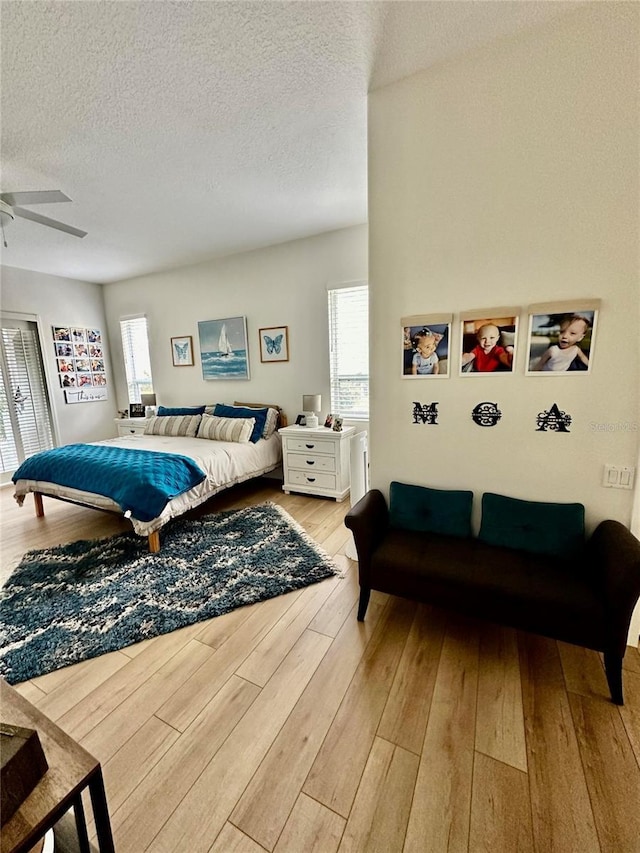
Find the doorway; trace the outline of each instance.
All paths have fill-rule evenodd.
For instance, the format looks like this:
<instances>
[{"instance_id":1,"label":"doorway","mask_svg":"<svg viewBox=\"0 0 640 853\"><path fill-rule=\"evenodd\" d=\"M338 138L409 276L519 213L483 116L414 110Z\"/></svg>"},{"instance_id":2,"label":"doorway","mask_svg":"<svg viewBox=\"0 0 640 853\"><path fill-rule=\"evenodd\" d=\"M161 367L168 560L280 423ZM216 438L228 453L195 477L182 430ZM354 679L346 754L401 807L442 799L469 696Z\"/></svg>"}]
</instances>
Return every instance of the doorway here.
<instances>
[{"instance_id":1,"label":"doorway","mask_svg":"<svg viewBox=\"0 0 640 853\"><path fill-rule=\"evenodd\" d=\"M14 471L27 458L40 451L52 448L54 444L51 410L45 375L36 320L17 318L2 314L1 319L0 354L0 482L9 482Z\"/></svg>"}]
</instances>

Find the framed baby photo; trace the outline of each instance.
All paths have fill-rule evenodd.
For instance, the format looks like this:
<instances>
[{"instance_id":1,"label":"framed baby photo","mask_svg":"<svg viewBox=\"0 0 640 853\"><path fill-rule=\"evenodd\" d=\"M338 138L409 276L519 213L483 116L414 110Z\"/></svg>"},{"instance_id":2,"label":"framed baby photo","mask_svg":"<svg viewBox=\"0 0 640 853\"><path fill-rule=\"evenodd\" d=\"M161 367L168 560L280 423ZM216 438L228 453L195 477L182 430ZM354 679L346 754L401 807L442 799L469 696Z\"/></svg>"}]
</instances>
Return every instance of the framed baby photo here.
<instances>
[{"instance_id":1,"label":"framed baby photo","mask_svg":"<svg viewBox=\"0 0 640 853\"><path fill-rule=\"evenodd\" d=\"M511 307L473 310L461 313L460 355L459 372L460 376L513 375L516 350L519 309Z\"/></svg>"},{"instance_id":2,"label":"framed baby photo","mask_svg":"<svg viewBox=\"0 0 640 853\"><path fill-rule=\"evenodd\" d=\"M450 358L451 314L427 314L409 316L401 318L402 349L402 377L407 379L448 378Z\"/></svg>"},{"instance_id":3,"label":"framed baby photo","mask_svg":"<svg viewBox=\"0 0 640 853\"><path fill-rule=\"evenodd\" d=\"M171 337L172 362L173 366L194 366L193 343L192 336Z\"/></svg>"},{"instance_id":4,"label":"framed baby photo","mask_svg":"<svg viewBox=\"0 0 640 853\"><path fill-rule=\"evenodd\" d=\"M260 354L261 362L285 362L289 360L288 339L288 326L277 327L259 328Z\"/></svg>"},{"instance_id":5,"label":"framed baby photo","mask_svg":"<svg viewBox=\"0 0 640 853\"><path fill-rule=\"evenodd\" d=\"M593 363L596 331L600 300L577 300L569 302L548 303L528 306L529 324L527 350L527 375L543 376L558 375L572 376L590 374Z\"/></svg>"}]
</instances>

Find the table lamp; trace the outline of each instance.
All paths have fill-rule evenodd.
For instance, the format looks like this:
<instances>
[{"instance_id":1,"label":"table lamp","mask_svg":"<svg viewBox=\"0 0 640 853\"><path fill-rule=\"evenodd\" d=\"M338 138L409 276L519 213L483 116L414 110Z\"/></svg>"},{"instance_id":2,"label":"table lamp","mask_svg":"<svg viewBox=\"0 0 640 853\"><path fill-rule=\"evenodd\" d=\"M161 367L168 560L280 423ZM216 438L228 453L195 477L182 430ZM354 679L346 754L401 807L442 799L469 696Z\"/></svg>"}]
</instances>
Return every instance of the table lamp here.
<instances>
[{"instance_id":1,"label":"table lamp","mask_svg":"<svg viewBox=\"0 0 640 853\"><path fill-rule=\"evenodd\" d=\"M149 418L156 414L156 397L155 393L147 394L143 393L141 396L141 402L145 407L145 417Z\"/></svg>"},{"instance_id":2,"label":"table lamp","mask_svg":"<svg viewBox=\"0 0 640 853\"><path fill-rule=\"evenodd\" d=\"M310 428L318 428L318 419L317 414L321 409L321 395L317 394L315 395L303 395L303 412L305 416L306 426Z\"/></svg>"}]
</instances>

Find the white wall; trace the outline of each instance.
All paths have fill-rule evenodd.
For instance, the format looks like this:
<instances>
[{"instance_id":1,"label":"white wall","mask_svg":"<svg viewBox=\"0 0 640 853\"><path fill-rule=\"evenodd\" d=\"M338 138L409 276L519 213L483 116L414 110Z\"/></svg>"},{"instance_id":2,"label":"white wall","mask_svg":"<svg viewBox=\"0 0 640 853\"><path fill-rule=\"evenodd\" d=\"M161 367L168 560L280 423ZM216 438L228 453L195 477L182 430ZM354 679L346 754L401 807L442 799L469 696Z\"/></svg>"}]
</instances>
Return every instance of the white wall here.
<instances>
[{"instance_id":1,"label":"white wall","mask_svg":"<svg viewBox=\"0 0 640 853\"><path fill-rule=\"evenodd\" d=\"M386 490L391 479L446 488L462 487L536 500L579 501L586 505L588 527L606 516L630 523L632 493L600 486L604 463L635 465L638 457L639 402L638 159L639 7L632 4L596 4L573 11L558 21L374 92L369 99L369 210L372 353L371 459L372 485ZM520 346L513 374L458 377L459 311L502 306L524 306L537 302L600 297L602 305L591 374L570 376L524 376L525 346ZM445 380L410 381L400 378L400 318L404 315L453 312L453 376ZM535 415L555 402L574 418L570 434L536 432ZM484 400L498 402L504 419L494 428L478 428L469 417L473 406ZM440 417L438 426L412 425L413 401L439 402ZM595 423L611 425L603 432L593 429Z\"/></svg>"},{"instance_id":2,"label":"white wall","mask_svg":"<svg viewBox=\"0 0 640 853\"><path fill-rule=\"evenodd\" d=\"M52 334L52 325L90 327L97 328L106 334L106 322L101 285L68 279L13 267L1 267L1 311L33 315L38 318L44 362L51 399L56 436L59 444L99 440L114 436L113 419L116 415L115 397L108 342L104 345L108 400L77 404L67 404L58 378Z\"/></svg>"},{"instance_id":3,"label":"white wall","mask_svg":"<svg viewBox=\"0 0 640 853\"><path fill-rule=\"evenodd\" d=\"M158 402L163 405L192 405L206 403L242 401L271 402L282 405L291 422L301 410L303 393L322 393L324 413L330 411L327 303L326 284L367 279L367 227L363 225L187 267L157 273L104 286L105 303L118 395L118 409L127 406L127 394L121 352L119 320L129 315L146 314L149 328L153 380ZM247 316L250 366L250 381L203 380L198 347L198 322L241 315ZM288 362L260 363L258 328L288 325L290 358ZM185 335L194 337L195 367L172 367L170 337Z\"/></svg>"}]
</instances>

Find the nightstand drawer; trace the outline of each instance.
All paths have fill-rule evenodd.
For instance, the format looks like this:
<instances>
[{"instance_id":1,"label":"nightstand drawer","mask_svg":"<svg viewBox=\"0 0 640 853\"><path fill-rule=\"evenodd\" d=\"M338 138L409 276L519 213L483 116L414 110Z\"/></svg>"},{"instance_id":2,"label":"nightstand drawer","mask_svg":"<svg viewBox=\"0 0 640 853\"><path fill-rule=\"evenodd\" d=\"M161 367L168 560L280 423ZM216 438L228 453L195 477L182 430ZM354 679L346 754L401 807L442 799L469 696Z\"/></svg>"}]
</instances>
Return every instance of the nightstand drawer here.
<instances>
[{"instance_id":1,"label":"nightstand drawer","mask_svg":"<svg viewBox=\"0 0 640 853\"><path fill-rule=\"evenodd\" d=\"M312 438L306 439L285 437L285 449L288 451L295 451L303 453L314 453L330 454L334 455L336 451L336 442L328 440L315 440Z\"/></svg>"},{"instance_id":2,"label":"nightstand drawer","mask_svg":"<svg viewBox=\"0 0 640 853\"><path fill-rule=\"evenodd\" d=\"M311 454L287 453L287 466L292 469L319 471L336 473L336 461L335 456L331 455L322 456Z\"/></svg>"},{"instance_id":3,"label":"nightstand drawer","mask_svg":"<svg viewBox=\"0 0 640 853\"><path fill-rule=\"evenodd\" d=\"M146 419L115 419L118 436L123 437L134 435L140 435L144 434L146 425Z\"/></svg>"},{"instance_id":4,"label":"nightstand drawer","mask_svg":"<svg viewBox=\"0 0 640 853\"><path fill-rule=\"evenodd\" d=\"M335 475L319 472L295 470L289 470L288 475L288 480L291 485L305 486L323 489L328 489L332 490L336 489L336 479Z\"/></svg>"}]
</instances>

